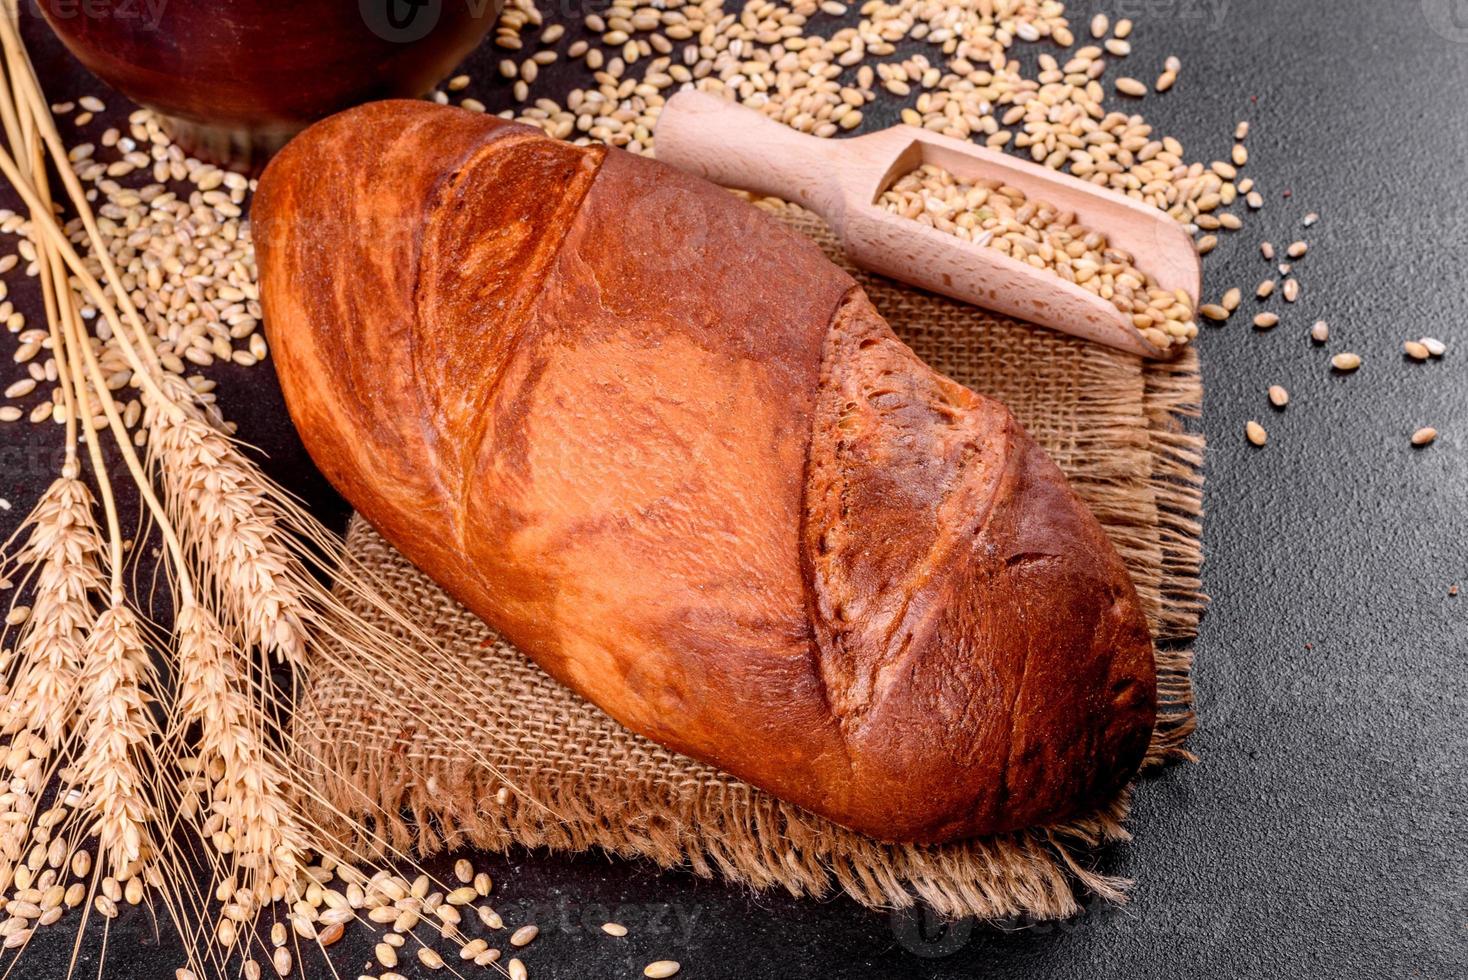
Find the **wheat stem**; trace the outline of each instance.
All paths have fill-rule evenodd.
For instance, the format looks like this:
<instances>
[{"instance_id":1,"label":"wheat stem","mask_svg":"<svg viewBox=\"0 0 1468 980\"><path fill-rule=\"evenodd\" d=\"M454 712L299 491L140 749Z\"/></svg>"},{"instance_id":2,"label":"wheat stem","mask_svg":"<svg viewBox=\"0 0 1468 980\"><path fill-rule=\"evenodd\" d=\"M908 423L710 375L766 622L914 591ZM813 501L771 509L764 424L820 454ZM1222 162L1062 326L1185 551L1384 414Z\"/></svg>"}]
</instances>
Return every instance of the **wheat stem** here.
<instances>
[{"instance_id":1,"label":"wheat stem","mask_svg":"<svg viewBox=\"0 0 1468 980\"><path fill-rule=\"evenodd\" d=\"M166 402L166 398L158 388L155 369L143 363L132 344L126 338L126 331L104 288L92 274L74 248L53 215L43 210L44 205L37 191L24 176L9 152L0 149L0 171L12 185L31 213L31 227L41 237L47 239L60 254L78 283L107 321L143 390Z\"/></svg>"},{"instance_id":2,"label":"wheat stem","mask_svg":"<svg viewBox=\"0 0 1468 980\"><path fill-rule=\"evenodd\" d=\"M71 165L33 66L19 34L18 20L12 11L10 16L0 17L0 40L13 64L11 91L13 97L23 100L28 116L34 120L54 160L64 186L93 243L101 243L103 238L84 190ZM152 368L157 369L158 361L138 312L126 290L120 287L123 280L107 248L93 248L106 278L112 284L117 305L134 328ZM128 344L125 354L136 360L136 353ZM139 363L135 368L148 376ZM126 344L125 336L118 337Z\"/></svg>"}]
</instances>

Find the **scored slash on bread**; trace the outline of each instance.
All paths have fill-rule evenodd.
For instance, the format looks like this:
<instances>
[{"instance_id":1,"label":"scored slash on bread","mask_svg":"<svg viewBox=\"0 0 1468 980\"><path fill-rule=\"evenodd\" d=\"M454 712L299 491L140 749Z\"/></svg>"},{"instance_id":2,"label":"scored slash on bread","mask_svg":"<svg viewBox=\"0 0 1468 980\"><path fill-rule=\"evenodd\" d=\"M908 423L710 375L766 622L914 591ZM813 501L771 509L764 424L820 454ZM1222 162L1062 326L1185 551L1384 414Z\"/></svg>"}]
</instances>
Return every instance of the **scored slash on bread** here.
<instances>
[{"instance_id":1,"label":"scored slash on bread","mask_svg":"<svg viewBox=\"0 0 1468 980\"><path fill-rule=\"evenodd\" d=\"M897 339L854 281L805 240L721 189L623 151L573 146L494 118L419 102L381 102L316 124L286 148L263 176L253 211L266 322L290 412L321 472L405 555L547 671L633 730L844 825L885 840L940 841L1068 819L1107 805L1136 771L1150 738L1156 701L1151 639L1124 565L1059 471L1001 405L934 373Z\"/></svg>"}]
</instances>

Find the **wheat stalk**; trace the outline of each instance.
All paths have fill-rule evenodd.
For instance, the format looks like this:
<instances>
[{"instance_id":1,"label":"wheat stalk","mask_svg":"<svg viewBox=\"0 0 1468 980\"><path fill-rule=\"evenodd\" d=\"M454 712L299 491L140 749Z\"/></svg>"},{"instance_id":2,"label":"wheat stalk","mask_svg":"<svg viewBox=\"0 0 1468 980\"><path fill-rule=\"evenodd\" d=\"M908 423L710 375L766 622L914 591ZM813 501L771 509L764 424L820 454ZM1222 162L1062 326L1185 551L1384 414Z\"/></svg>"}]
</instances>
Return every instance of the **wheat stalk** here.
<instances>
[{"instance_id":1,"label":"wheat stalk","mask_svg":"<svg viewBox=\"0 0 1468 980\"><path fill-rule=\"evenodd\" d=\"M0 871L6 884L30 876L32 862L17 864L28 838L45 841L54 825L65 822L72 813L63 801L37 814L38 800L77 736L78 696L96 616L94 601L107 587L101 566L109 551L93 515L95 501L80 476L73 376L59 371L60 401L66 413L66 455L61 472L16 533L28 536L15 561L28 569L21 582L34 594L34 605L23 625L17 643L19 659L0 717L11 742L3 767L10 776L0 843ZM70 296L61 266L50 261L41 264L39 274L52 347L59 364L73 352L65 344L60 314ZM44 158L32 119L18 116L9 101L0 101L0 121L27 174L44 173ZM110 487L102 484L113 545L120 546ZM50 207L49 193L41 192L41 204ZM96 447L88 445L94 460L98 458Z\"/></svg>"},{"instance_id":2,"label":"wheat stalk","mask_svg":"<svg viewBox=\"0 0 1468 980\"><path fill-rule=\"evenodd\" d=\"M331 569L345 588L383 610L408 633L417 629L383 597L371 578L344 561L343 544L266 477L222 430L217 411L164 369L71 166L15 27L13 8L0 16L7 84L0 87L0 119L12 153L0 149L0 169L29 208L67 431L67 458L55 494L70 510L43 503L30 526L55 553L54 567L24 551L37 600L24 629L38 640L20 646L5 704L31 707L0 712L0 728L12 735L8 763L27 781L0 836L0 870L22 890L32 884L34 849L19 863L29 838L53 841L47 852L69 857L83 834L95 834L100 851L91 888L95 910L110 920L120 896L141 901L144 881L160 892L184 937L190 965L197 964L199 939L216 940L207 961L223 974L229 957L248 955L236 938L270 900L307 898L336 860L309 866L312 851L360 861L367 855L330 844L325 828L302 809L306 804L343 819L284 757L281 722L266 708L272 694L251 653L275 653L297 677L309 647L354 672L356 660L421 676L426 698L435 699L431 661L354 615L314 574ZM124 550L106 462L96 437L84 440L106 520L98 526L78 463L78 424L110 434L163 547L162 564L175 598L172 644L158 643L130 606L123 579ZM100 336L124 356L146 407L147 460L140 460L98 359ZM224 913L211 929L202 897L184 895L185 861L169 841L180 824L204 840ZM169 721L160 732L150 705L159 685L148 650L171 655L177 671L177 697L163 705ZM55 216L43 161L48 153L78 214L75 245ZM60 771L63 803L37 814L40 791ZM302 936L315 936L312 915L298 901L289 916ZM29 941L30 927L3 937L7 948ZM95 333L79 313L84 301L98 314ZM368 876L342 868L339 875L369 885ZM358 841L378 841L370 828L356 827ZM478 710L502 716L503 707L486 701ZM375 854L396 853L379 842Z\"/></svg>"}]
</instances>

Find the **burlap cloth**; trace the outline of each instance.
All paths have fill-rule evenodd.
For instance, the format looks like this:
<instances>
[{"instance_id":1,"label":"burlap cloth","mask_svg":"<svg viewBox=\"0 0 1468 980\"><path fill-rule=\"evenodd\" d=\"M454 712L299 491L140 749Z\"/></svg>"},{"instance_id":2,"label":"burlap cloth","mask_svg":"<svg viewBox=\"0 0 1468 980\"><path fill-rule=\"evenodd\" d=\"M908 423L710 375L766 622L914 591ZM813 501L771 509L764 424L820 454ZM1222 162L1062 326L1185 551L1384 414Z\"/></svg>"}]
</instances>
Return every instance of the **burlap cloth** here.
<instances>
[{"instance_id":1,"label":"burlap cloth","mask_svg":"<svg viewBox=\"0 0 1468 980\"><path fill-rule=\"evenodd\" d=\"M441 645L423 644L376 611L344 594L365 615L404 637L404 668L321 666L297 712L297 751L321 797L317 817L366 848L426 852L469 844L492 851L516 845L579 851L594 847L765 889L778 885L797 895L822 896L836 887L868 906L906 906L919 899L946 915L1052 918L1073 914L1084 889L1119 901L1126 883L1089 868L1097 845L1125 839L1126 797L1086 820L945 846L891 845L842 829L703 764L688 760L628 731L560 685L446 596L358 518L349 532L348 552L384 581L399 607ZM1151 363L977 311L864 273L854 273L896 331L930 365L964 384L1002 400L1055 459L1107 530L1128 565L1157 638L1161 710L1147 765L1186 755L1181 743L1193 727L1188 649L1203 603L1199 584L1202 436L1186 431L1183 420L1199 411L1201 385L1193 352L1170 364ZM776 201L762 205L816 241L845 266L820 219ZM436 690L424 696L424 676L436 678Z\"/></svg>"}]
</instances>

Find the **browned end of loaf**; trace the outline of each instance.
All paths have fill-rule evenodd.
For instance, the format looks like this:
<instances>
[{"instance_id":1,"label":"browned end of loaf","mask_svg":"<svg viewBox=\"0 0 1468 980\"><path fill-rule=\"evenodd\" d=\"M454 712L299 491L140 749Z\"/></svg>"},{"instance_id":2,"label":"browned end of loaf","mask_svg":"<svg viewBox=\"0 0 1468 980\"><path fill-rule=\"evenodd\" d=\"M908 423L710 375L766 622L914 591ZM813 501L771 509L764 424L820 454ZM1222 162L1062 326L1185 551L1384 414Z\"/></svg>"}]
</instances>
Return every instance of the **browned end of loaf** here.
<instances>
[{"instance_id":1,"label":"browned end of loaf","mask_svg":"<svg viewBox=\"0 0 1468 980\"><path fill-rule=\"evenodd\" d=\"M254 209L266 319L289 409L320 468L387 539L544 668L630 728L843 824L884 839L937 841L1065 819L1107 803L1139 765L1152 728L1155 695L1150 638L1123 565L1061 474L1000 405L930 371L895 337L858 288L811 244L720 189L627 153L575 147L485 116L403 101L367 106L324 121L290 144L264 176Z\"/></svg>"},{"instance_id":2,"label":"browned end of loaf","mask_svg":"<svg viewBox=\"0 0 1468 980\"><path fill-rule=\"evenodd\" d=\"M861 779L872 792L923 799L929 822L901 824L911 836L941 839L983 828L1004 829L1049 822L1107 800L1139 762L1150 738L1155 696L1151 643L1134 590L1099 525L1069 489L1060 471L1002 406L926 368L858 291L840 309L831 330L811 452L803 543L824 686Z\"/></svg>"}]
</instances>

